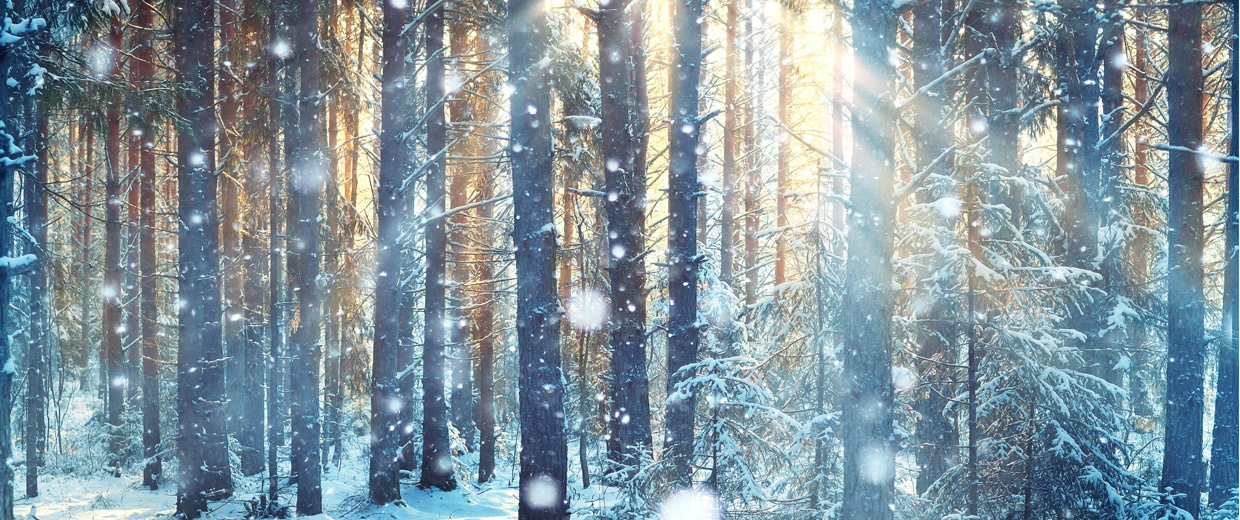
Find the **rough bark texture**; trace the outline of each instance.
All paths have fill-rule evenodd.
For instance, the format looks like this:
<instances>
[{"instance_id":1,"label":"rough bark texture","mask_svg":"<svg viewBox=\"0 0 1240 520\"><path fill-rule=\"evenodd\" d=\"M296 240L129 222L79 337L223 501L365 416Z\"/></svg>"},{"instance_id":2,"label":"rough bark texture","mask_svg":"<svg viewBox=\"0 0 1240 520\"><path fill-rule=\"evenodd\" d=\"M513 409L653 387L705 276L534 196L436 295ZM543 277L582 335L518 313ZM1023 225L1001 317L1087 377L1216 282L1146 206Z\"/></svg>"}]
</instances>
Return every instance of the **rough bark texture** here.
<instances>
[{"instance_id":1,"label":"rough bark texture","mask_svg":"<svg viewBox=\"0 0 1240 520\"><path fill-rule=\"evenodd\" d=\"M492 478L495 468L495 413L493 384L494 380L494 349L495 341L492 304L494 271L490 258L486 256L479 265L478 277L482 282L476 291L473 337L477 344L477 359L474 381L478 391L478 399L475 414L479 435L479 456L478 483L486 483ZM488 204L480 207L478 213L479 221L484 223L478 227L479 238L477 243L490 243L498 239L489 223L493 215L492 206ZM490 175L478 175L478 190L480 199L487 200L493 196L493 184Z\"/></svg>"},{"instance_id":2,"label":"rough bark texture","mask_svg":"<svg viewBox=\"0 0 1240 520\"><path fill-rule=\"evenodd\" d=\"M449 343L452 347L452 353L448 358L451 364L451 423L462 439L466 450L474 449L475 430L472 373L473 356L469 334L469 325L466 313L470 263L467 248L468 217L465 211L456 210L449 220L452 254L452 284L450 298L450 324ZM468 72L462 69L462 60L471 59L467 55L473 54L469 38L470 26L458 18L451 26L450 33L453 76L463 78L468 77ZM464 90L453 94L456 99L450 103L452 129L460 141L470 140L469 130L473 128L473 109ZM469 199L467 190L469 175L466 166L462 164L454 167L449 190L450 207L455 209L464 206ZM478 155L469 148L457 145L464 157L471 158Z\"/></svg>"},{"instance_id":3,"label":"rough bark texture","mask_svg":"<svg viewBox=\"0 0 1240 520\"><path fill-rule=\"evenodd\" d=\"M1218 373L1209 481L1209 504L1216 508L1233 496L1233 489L1237 488L1240 459L1240 387L1240 358L1238 354L1240 343L1237 332L1240 328L1240 302L1238 296L1240 261L1240 199L1237 191L1240 187L1240 163L1232 161L1227 165L1227 197L1224 228L1225 240L1225 257L1223 303L1222 338L1219 346ZM1230 84L1231 90L1229 134L1229 156L1240 154L1240 110L1234 97L1239 81L1236 53L1240 37L1236 23L1237 9L1233 2L1232 9L1230 44Z\"/></svg>"},{"instance_id":4,"label":"rough bark texture","mask_svg":"<svg viewBox=\"0 0 1240 520\"><path fill-rule=\"evenodd\" d=\"M616 408L613 413L618 421L618 451L612 463L631 464L652 445L649 408L649 383L646 371L646 342L645 245L647 109L645 101L646 75L644 49L642 42L642 10L625 2L600 3L597 22L600 55L601 120L600 129L605 170L608 249L610 253L609 276L610 280L612 375Z\"/></svg>"},{"instance_id":5,"label":"rough bark texture","mask_svg":"<svg viewBox=\"0 0 1240 520\"><path fill-rule=\"evenodd\" d=\"M193 0L179 5L175 13L174 32L178 82L190 86L189 94L178 102L178 111L189 123L178 135L178 145L179 299L194 304L178 306L177 404L178 408L178 513L187 518L196 518L206 511L208 494L213 494L216 479L211 475L220 468L212 465L223 451L225 463L222 469L227 472L226 441L223 425L223 397L220 334L220 298L218 272L218 222L216 210L216 181L214 155L214 81L212 24L214 19L214 3L209 0Z\"/></svg>"},{"instance_id":6,"label":"rough bark texture","mask_svg":"<svg viewBox=\"0 0 1240 520\"><path fill-rule=\"evenodd\" d=\"M381 109L380 161L376 203L378 231L376 261L375 315L371 391L369 484L370 502L381 505L400 499L399 468L400 410L412 404L407 397L398 392L399 309L400 303L400 211L402 207L400 187L405 173L404 164L407 160L406 146L399 136L405 129L401 96L395 95L406 79L404 60L407 49L403 32L410 10L397 7L386 1L383 5L382 62L383 95Z\"/></svg>"},{"instance_id":7,"label":"rough bark texture","mask_svg":"<svg viewBox=\"0 0 1240 520\"><path fill-rule=\"evenodd\" d=\"M284 360L283 303L284 288L283 255L287 248L287 240L281 240L283 213L282 203L283 165L280 154L290 147L289 134L285 132L283 141L277 138L276 132L282 123L282 117L286 111L281 108L282 80L281 73L288 75L287 61L276 53L267 53L267 63L270 69L266 94L268 102L267 121L270 129L268 147L269 176L268 181L269 250L268 255L269 285L268 316L268 344L266 398L268 499L270 503L278 503L279 479L278 449L283 443L283 398ZM287 26L276 21L279 14L273 11L267 20L270 40L275 41L287 30Z\"/></svg>"},{"instance_id":8,"label":"rough bark texture","mask_svg":"<svg viewBox=\"0 0 1240 520\"><path fill-rule=\"evenodd\" d=\"M425 98L428 108L426 120L426 145L430 158L426 169L428 216L425 239L425 253L426 257L422 395L423 406L421 472L419 486L450 490L456 488L448 428L448 409L444 384L446 329L446 219L441 216L447 205L444 156L446 152L445 98L444 21L444 5L439 3L425 14L426 84Z\"/></svg>"},{"instance_id":9,"label":"rough bark texture","mask_svg":"<svg viewBox=\"0 0 1240 520\"><path fill-rule=\"evenodd\" d=\"M698 294L698 270L701 260L698 256L697 217L699 191L698 174L698 148L700 144L699 96L702 48L702 29L699 22L703 14L703 2L699 0L684 0L677 5L673 21L673 72L671 105L672 123L669 129L670 154L669 193L669 252L668 385L667 394L674 395L676 385L692 375L680 372L680 368L697 361L700 333L697 322ZM672 463L675 481L682 486L691 485L696 397L686 392L669 403L666 416L667 431L664 441L664 450Z\"/></svg>"},{"instance_id":10,"label":"rough bark texture","mask_svg":"<svg viewBox=\"0 0 1240 520\"><path fill-rule=\"evenodd\" d=\"M1169 144L1178 150L1168 153L1168 309L1165 433L1162 480L1159 487L1184 496L1169 500L1194 518L1198 516L1204 468L1202 458L1203 428L1204 322L1203 263L1203 174L1201 162L1194 152L1202 145L1202 31L1200 3L1184 2L1168 9L1169 30L1175 37L1169 39L1168 54L1176 58L1169 61L1167 91Z\"/></svg>"},{"instance_id":11,"label":"rough bark texture","mask_svg":"<svg viewBox=\"0 0 1240 520\"><path fill-rule=\"evenodd\" d=\"M7 412L12 409L12 392L14 373L7 370L0 370L0 410L5 412L0 414L0 520L12 520L14 503L14 466L5 462L13 459L11 414ZM0 163L0 257L6 257L12 254L11 239L11 225L7 219L14 213L13 193L15 166L5 161ZM5 365L11 361L12 345L6 324L10 316L11 281L12 277L8 269L0 269L0 333L0 359ZM1 131L5 139L11 137L9 124L15 121L17 117L11 112L11 104L7 101L12 93L6 80L0 82L0 121L6 125ZM8 78L15 61L10 45L0 45L0 77ZM7 146L0 153L4 159L11 159Z\"/></svg>"},{"instance_id":12,"label":"rough bark texture","mask_svg":"<svg viewBox=\"0 0 1240 520\"><path fill-rule=\"evenodd\" d=\"M27 371L27 398L25 446L26 450L26 497L39 496L38 480L46 443L47 392L45 384L49 330L48 312L50 305L47 265L49 259L47 238L48 212L47 184L49 167L48 138L49 124L47 112L40 103L36 112L26 114L28 118L36 118L35 128L29 141L37 158L33 169L34 177L25 183L28 228L37 260L30 273L29 344L26 355Z\"/></svg>"},{"instance_id":13,"label":"rough bark texture","mask_svg":"<svg viewBox=\"0 0 1240 520\"><path fill-rule=\"evenodd\" d=\"M737 39L738 9L737 0L729 0L726 7L725 46L725 87L722 171L721 185L722 193L720 216L721 221L720 254L720 281L731 285L735 264L734 257L735 253L736 233L734 226L736 167L736 122L738 50Z\"/></svg>"},{"instance_id":14,"label":"rough bark texture","mask_svg":"<svg viewBox=\"0 0 1240 520\"><path fill-rule=\"evenodd\" d=\"M238 121L239 112L237 75L244 72L237 67L244 64L238 51L240 44L237 29L238 0L220 0L218 17L220 48L217 58L217 104L220 126L218 134L219 142L217 157L219 164L220 254L223 315L222 330L224 344L227 409L227 430L230 435L238 434L243 398L243 353L245 342L243 315L243 290L240 261L242 252L241 246L240 183L242 178Z\"/></svg>"},{"instance_id":15,"label":"rough bark texture","mask_svg":"<svg viewBox=\"0 0 1240 520\"><path fill-rule=\"evenodd\" d=\"M567 452L559 346L559 306L557 300L555 274L556 242L553 206L553 146L550 111L550 85L541 61L547 58L549 49L547 16L542 3L531 0L513 0L508 3L507 27L509 38L510 83L514 88L511 100L511 142L509 149L513 173L514 217L513 238L517 277L517 309L519 416L521 426L518 517L522 520L568 519L567 472Z\"/></svg>"},{"instance_id":16,"label":"rough bark texture","mask_svg":"<svg viewBox=\"0 0 1240 520\"><path fill-rule=\"evenodd\" d=\"M290 367L292 430L291 458L297 481L296 511L298 515L314 515L322 513L319 368L323 352L319 343L322 308L319 283L321 247L320 202L324 181L328 173L324 145L323 108L319 103L322 87L318 30L319 15L318 2L299 2L297 10L298 23L294 27L295 48L300 62L300 79L298 105L300 123L297 147L291 169L294 189L292 196L297 199L296 220L292 235L296 242L291 253L299 258L290 272L290 283L298 295L298 325L293 337Z\"/></svg>"},{"instance_id":17,"label":"rough bark texture","mask_svg":"<svg viewBox=\"0 0 1240 520\"><path fill-rule=\"evenodd\" d=\"M122 300L120 253L121 237L120 207L122 203L120 188L120 100L114 98L108 102L106 110L105 142L106 162L104 224L105 228L104 275L102 294L103 311L102 315L103 347L106 390L105 404L109 433L109 467L114 476L120 476L121 456L124 440L121 418L124 407L125 375L122 357ZM119 25L112 29L109 38L109 44L118 54L121 40Z\"/></svg>"},{"instance_id":18,"label":"rough bark texture","mask_svg":"<svg viewBox=\"0 0 1240 520\"><path fill-rule=\"evenodd\" d=\"M895 45L895 12L886 0L858 0L852 17L856 67L869 73L856 78L854 88L853 141L848 245L842 321L844 333L843 399L841 424L844 449L844 479L842 519L889 519L893 516L895 457L896 447L892 440L891 323L894 301L891 289L895 215L892 197L895 176L893 150L895 112L891 97L895 92L896 72L888 61L888 49Z\"/></svg>"},{"instance_id":19,"label":"rough bark texture","mask_svg":"<svg viewBox=\"0 0 1240 520\"><path fill-rule=\"evenodd\" d=\"M918 356L923 360L917 364L919 380L925 383L918 391L914 405L917 415L915 439L918 472L916 486L917 494L924 494L935 481L951 467L956 443L956 432L951 420L944 415L946 407L955 393L950 381L952 373L946 366L954 363L956 328L951 320L950 302L953 297L944 290L955 288L950 280L938 280L934 276L940 266L931 265L920 272L918 278L923 281L918 289L924 308L916 315L921 323ZM945 9L944 1L929 1L914 7L913 44L912 54L915 90L927 88L947 71L948 65L942 46L945 34L944 21L951 13ZM947 149L952 139L946 119L946 87L933 88L912 108L916 165L914 170L920 172L931 166ZM918 196L918 203L933 204L940 196L923 189ZM936 224L950 233L951 220L944 219ZM945 161L935 173L941 175L948 174Z\"/></svg>"},{"instance_id":20,"label":"rough bark texture","mask_svg":"<svg viewBox=\"0 0 1240 520\"><path fill-rule=\"evenodd\" d=\"M158 454L158 446L161 441L159 372L160 352L158 341L159 328L158 315L158 280L156 276L157 247L155 237L155 209L156 203L155 182L156 168L154 148L154 126L142 113L140 121L143 139L140 144L138 172L139 206L139 263L142 369L142 400L143 454L147 461L143 470L143 485L155 490L162 472L161 458ZM152 44L154 9L150 2L140 1L136 4L135 51L135 68L138 86L145 89L154 78L154 50Z\"/></svg>"}]
</instances>

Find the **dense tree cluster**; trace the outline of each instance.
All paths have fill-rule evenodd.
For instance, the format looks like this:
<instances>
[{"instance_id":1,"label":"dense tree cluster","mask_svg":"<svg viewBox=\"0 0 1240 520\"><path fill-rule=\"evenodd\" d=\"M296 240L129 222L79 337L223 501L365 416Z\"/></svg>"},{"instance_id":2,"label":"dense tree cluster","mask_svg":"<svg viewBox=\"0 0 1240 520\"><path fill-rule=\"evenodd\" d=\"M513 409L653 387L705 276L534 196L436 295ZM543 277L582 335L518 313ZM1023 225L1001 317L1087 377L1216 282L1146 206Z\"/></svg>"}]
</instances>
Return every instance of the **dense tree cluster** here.
<instances>
[{"instance_id":1,"label":"dense tree cluster","mask_svg":"<svg viewBox=\"0 0 1240 520\"><path fill-rule=\"evenodd\" d=\"M601 0L597 2L452 0L7 0L0 32L0 445L0 520L14 519L18 474L33 498L49 475L82 472L113 478L140 473L144 492L173 487L179 518L209 516L214 502L243 500L250 518L324 514L325 474L362 460L369 505L404 507L402 483L446 494L461 487L508 485L518 490L517 518L1024 518L1236 518L1240 420L1238 338L1237 2L1102 0ZM66 431L67 418L85 408L88 433Z\"/></svg>"}]
</instances>

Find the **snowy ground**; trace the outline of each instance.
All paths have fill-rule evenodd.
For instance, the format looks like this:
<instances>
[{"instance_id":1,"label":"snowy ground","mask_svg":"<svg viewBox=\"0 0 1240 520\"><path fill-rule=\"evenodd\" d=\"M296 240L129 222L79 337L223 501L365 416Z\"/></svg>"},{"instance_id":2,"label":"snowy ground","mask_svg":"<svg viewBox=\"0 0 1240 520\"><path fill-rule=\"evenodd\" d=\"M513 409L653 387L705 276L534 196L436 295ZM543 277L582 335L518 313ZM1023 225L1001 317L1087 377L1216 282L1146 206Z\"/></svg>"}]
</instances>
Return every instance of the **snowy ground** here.
<instances>
[{"instance_id":1,"label":"snowy ground","mask_svg":"<svg viewBox=\"0 0 1240 520\"><path fill-rule=\"evenodd\" d=\"M40 480L41 496L31 499L24 496L24 466L19 465L15 480L17 496L15 511L17 518L49 520L129 520L165 518L175 512L174 464L165 463L165 474L160 490L154 491L142 487L140 467L135 464L121 478L109 476L102 470L103 446L92 419L98 400L78 395L63 423L64 454L58 449L49 454L49 464ZM451 492L430 492L417 489L411 479L401 489L405 505L376 508L368 504L366 484L368 460L363 437L345 438L342 466L328 465L323 474L324 517L337 520L515 519L518 501L514 461L506 454L498 455L495 477L489 484L476 485L477 453L467 453L457 459L459 488ZM265 490L266 482L263 477L247 478L234 477L236 492L232 499L211 503L210 520L240 519L245 517L245 503ZM614 502L615 490L595 485L588 489L581 489L577 460L570 460L569 494L573 507L603 507ZM295 502L296 488L286 486L281 492L281 505ZM282 458L282 467L287 468L287 451ZM577 449L574 443L569 452L575 454Z\"/></svg>"},{"instance_id":2,"label":"snowy ground","mask_svg":"<svg viewBox=\"0 0 1240 520\"><path fill-rule=\"evenodd\" d=\"M467 485L453 492L426 492L410 485L401 490L408 507L373 508L366 504L364 459L355 457L339 470L332 468L324 475L324 514L330 518L351 520L376 519L422 520L454 518L503 519L516 518L517 494L515 486L507 485L506 479L489 486ZM37 518L44 520L126 520L149 519L170 515L175 509L175 488L170 486L154 492L140 486L141 475L116 478L104 475L85 477L52 476L41 481L42 495L34 499L18 498L15 509L18 518L27 517L34 506ZM244 499L252 497L251 493L242 492L230 500L212 503L211 519L244 518ZM289 488L281 498L290 502L293 498L293 490ZM20 472L16 481L23 482L24 476Z\"/></svg>"}]
</instances>

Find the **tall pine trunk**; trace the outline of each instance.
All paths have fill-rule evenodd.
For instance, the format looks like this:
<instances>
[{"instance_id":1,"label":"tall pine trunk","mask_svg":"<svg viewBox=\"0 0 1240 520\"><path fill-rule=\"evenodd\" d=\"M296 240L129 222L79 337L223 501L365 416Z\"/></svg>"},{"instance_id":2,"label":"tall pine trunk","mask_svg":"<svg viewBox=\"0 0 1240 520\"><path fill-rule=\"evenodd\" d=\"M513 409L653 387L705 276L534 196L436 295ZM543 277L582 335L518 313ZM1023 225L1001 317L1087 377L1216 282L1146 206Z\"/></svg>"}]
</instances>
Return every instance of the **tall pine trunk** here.
<instances>
[{"instance_id":1,"label":"tall pine trunk","mask_svg":"<svg viewBox=\"0 0 1240 520\"><path fill-rule=\"evenodd\" d=\"M218 222L216 210L216 181L214 151L214 39L212 35L214 5L211 0L193 0L179 5L175 13L174 36L178 80L190 93L178 102L178 113L190 123L178 133L178 257L179 299L188 303L178 306L178 374L177 395L178 417L178 513L187 518L196 518L206 511L208 495L214 495L221 477L229 480L224 425L219 277ZM222 454L225 462L222 467L217 464Z\"/></svg>"},{"instance_id":2,"label":"tall pine trunk","mask_svg":"<svg viewBox=\"0 0 1240 520\"><path fill-rule=\"evenodd\" d=\"M1240 453L1238 442L1240 435L1240 375L1239 340L1237 332L1240 328L1238 291L1240 264L1240 199L1237 191L1240 187L1240 163L1232 161L1227 164L1227 197L1224 228L1225 253L1222 334L1218 357L1218 375L1209 481L1209 504L1216 509L1235 495L1233 489L1237 488ZM1240 154L1240 110L1235 97L1240 81L1236 52L1240 46L1240 30L1237 26L1237 8L1234 2L1231 9L1230 59L1230 86L1232 94L1229 104L1230 113L1229 132L1229 155L1234 157Z\"/></svg>"},{"instance_id":3,"label":"tall pine trunk","mask_svg":"<svg viewBox=\"0 0 1240 520\"><path fill-rule=\"evenodd\" d=\"M297 481L296 511L298 515L314 515L322 513L319 368L323 352L319 343L322 308L319 283L321 247L320 212L321 196L328 166L324 145L323 108L320 103L323 86L320 67L319 18L318 1L298 2L296 15L299 22L294 25L294 44L300 64L298 107L300 124L294 159L291 168L294 190L292 195L297 201L296 220L292 235L296 243L291 253L298 257L290 274L290 281L298 296L298 325L292 341L292 362L290 367L292 430L291 458Z\"/></svg>"},{"instance_id":4,"label":"tall pine trunk","mask_svg":"<svg viewBox=\"0 0 1240 520\"><path fill-rule=\"evenodd\" d=\"M646 333L645 244L647 111L645 100L646 76L642 30L642 9L625 2L600 2L597 22L600 60L601 115L600 131L605 171L607 225L611 310L610 337L613 393L616 407L613 414L618 423L618 453L613 453L613 464L635 465L652 444L648 398L649 383L646 371Z\"/></svg>"},{"instance_id":5,"label":"tall pine trunk","mask_svg":"<svg viewBox=\"0 0 1240 520\"><path fill-rule=\"evenodd\" d=\"M50 304L47 264L48 192L49 152L48 147L49 127L49 116L44 103L39 103L37 112L26 115L37 120L31 141L37 158L34 167L35 178L25 183L27 192L26 203L30 237L34 242L37 258L30 275L30 331L27 367L26 476L26 495L31 498L39 495L38 485L39 471L44 462L47 425L46 421L47 405L46 385L47 353L50 325L48 319Z\"/></svg>"},{"instance_id":6,"label":"tall pine trunk","mask_svg":"<svg viewBox=\"0 0 1240 520\"><path fill-rule=\"evenodd\" d=\"M242 30L249 43L242 55L246 61L263 64L247 70L247 79L261 86L246 93L242 100L243 113L248 115L245 126L257 137L245 140L244 157L249 167L245 169L246 226L242 231L243 291L244 344L241 354L241 398L238 433L242 475L251 476L261 473L264 467L264 388L267 382L264 343L267 330L264 293L268 245L264 240L266 214L261 211L265 184L278 178L266 152L271 148L268 140L274 132L274 125L264 117L264 106L270 99L263 100L263 86L275 81L272 69L259 59L265 51L267 38L262 26L264 19L248 6L243 12Z\"/></svg>"},{"instance_id":7,"label":"tall pine trunk","mask_svg":"<svg viewBox=\"0 0 1240 520\"><path fill-rule=\"evenodd\" d=\"M672 123L669 128L669 230L668 234L669 264L668 292L669 296L667 394L676 398L670 399L667 411L667 431L664 441L665 451L672 464L673 477L678 485L691 486L696 397L690 393L676 393L676 385L694 375L681 372L682 367L697 362L700 333L697 322L698 304L698 270L701 260L698 255L697 216L699 191L698 160L702 123L699 119L699 93L701 73L703 0L684 0L677 4L673 20L673 72L671 106Z\"/></svg>"},{"instance_id":8,"label":"tall pine trunk","mask_svg":"<svg viewBox=\"0 0 1240 520\"><path fill-rule=\"evenodd\" d=\"M106 158L105 197L105 212L104 216L105 236L102 325L104 336L103 350L106 374L103 380L106 385L106 398L105 402L109 442L109 465L112 475L119 477L124 439L121 418L124 407L125 376L121 348L122 297L120 256L121 236L120 207L122 203L120 191L120 99L111 99L106 108L105 148ZM118 24L111 29L109 44L115 53L119 54L121 41L120 28Z\"/></svg>"},{"instance_id":9,"label":"tall pine trunk","mask_svg":"<svg viewBox=\"0 0 1240 520\"><path fill-rule=\"evenodd\" d=\"M888 58L888 51L895 43L896 16L893 5L884 0L859 0L854 7L852 21L857 68L868 73L857 77L854 84L853 149L850 179L850 200L842 323L844 334L843 396L841 426L844 449L844 478L842 518L891 519L893 514L895 458L896 447L892 440L892 318L894 299L891 288L895 209L892 200L894 178L894 125L896 114L890 96L894 94L897 74Z\"/></svg>"},{"instance_id":10,"label":"tall pine trunk","mask_svg":"<svg viewBox=\"0 0 1240 520\"><path fill-rule=\"evenodd\" d=\"M913 406L916 411L915 455L918 469L916 490L919 495L924 494L936 480L948 470L955 452L956 434L954 426L944 413L954 393L949 366L955 363L956 331L949 310L951 306L949 292L955 288L951 280L939 280L934 275L942 266L942 262L928 266L919 273L918 279L923 281L918 289L925 307L916 315L921 322L917 369L919 377L925 384L918 392ZM934 0L917 5L913 12L913 86L915 90L930 88L913 108L913 134L916 161L914 170L919 173L932 166L953 140L943 100L948 99L946 89L932 84L948 70L948 59L942 46L947 33L944 22L951 16L949 0ZM924 189L918 193L918 203L933 204L941 195ZM954 219L946 218L934 223L935 228L950 234ZM947 167L945 161L935 168L938 175L948 175Z\"/></svg>"},{"instance_id":11,"label":"tall pine trunk","mask_svg":"<svg viewBox=\"0 0 1240 520\"><path fill-rule=\"evenodd\" d=\"M284 256L289 241L281 239L283 212L282 204L283 166L281 155L291 145L287 132L282 141L277 138L277 130L282 125L286 111L281 107L284 81L282 75L288 75L287 59L272 51L268 56L269 77L265 94L268 104L267 122L269 126L268 157L269 170L268 185L269 276L268 315L268 344L266 397L267 447L266 465L268 482L268 501L273 504L278 501L279 479L278 449L283 443L283 385L285 360L283 323L284 285ZM270 41L277 41L288 27L276 21L280 15L274 11L267 20Z\"/></svg>"},{"instance_id":12,"label":"tall pine trunk","mask_svg":"<svg viewBox=\"0 0 1240 520\"><path fill-rule=\"evenodd\" d=\"M404 208L401 186L408 157L406 145L400 137L405 130L403 96L399 95L407 79L405 68L406 40L403 33L409 17L409 10L385 1L383 5L382 60L382 91L379 177L376 202L378 235L377 239L374 340L372 361L369 480L369 498L372 503L382 505L399 499L399 442L401 438L400 410L411 406L410 397L399 392L398 374L404 367L398 367L400 290L401 282L400 255L401 212Z\"/></svg>"},{"instance_id":13,"label":"tall pine trunk","mask_svg":"<svg viewBox=\"0 0 1240 520\"><path fill-rule=\"evenodd\" d=\"M492 301L494 297L492 280L494 276L493 260L488 256L484 256L479 264L478 278L481 282L476 293L474 317L474 339L477 343L477 361L475 368L474 382L478 390L478 398L475 416L479 434L479 456L478 483L485 483L492 478L495 468L495 412L493 383L494 379L494 348L495 342ZM478 227L479 243L490 243L497 238L490 223L493 215L492 206L488 204L479 207L478 220L484 223ZM489 175L478 175L478 190L480 200L489 200L493 194L493 183Z\"/></svg>"},{"instance_id":14,"label":"tall pine trunk","mask_svg":"<svg viewBox=\"0 0 1240 520\"><path fill-rule=\"evenodd\" d=\"M553 206L553 142L551 132L549 73L540 63L549 57L549 25L543 3L531 0L513 0L508 3L507 26L509 41L509 78L514 90L510 100L511 124L509 153L513 173L514 219L513 234L517 279L517 321L520 445L519 496L518 517L522 520L559 520L568 518L567 473L567 439L563 420L564 398L559 347L559 305L557 300L555 274L556 242Z\"/></svg>"},{"instance_id":15,"label":"tall pine trunk","mask_svg":"<svg viewBox=\"0 0 1240 520\"><path fill-rule=\"evenodd\" d=\"M729 0L726 7L725 36L725 88L721 187L722 193L720 216L721 221L720 254L720 281L730 285L734 276L736 232L734 226L736 170L736 121L738 58L737 26L738 22L739 0Z\"/></svg>"},{"instance_id":16,"label":"tall pine trunk","mask_svg":"<svg viewBox=\"0 0 1240 520\"><path fill-rule=\"evenodd\" d=\"M429 164L426 169L428 216L425 239L425 253L426 257L422 395L423 406L421 472L419 486L450 490L456 487L449 435L448 413L444 382L446 330L446 228L443 216L447 204L444 156L447 152L445 114L444 8L443 4L436 4L425 14L426 84L425 98L428 112L426 118L426 144Z\"/></svg>"},{"instance_id":17,"label":"tall pine trunk","mask_svg":"<svg viewBox=\"0 0 1240 520\"><path fill-rule=\"evenodd\" d=\"M155 182L156 170L154 143L156 126L150 122L148 113L140 115L143 133L139 162L138 181L140 192L140 244L139 263L142 327L141 347L142 351L142 399L143 455L146 461L143 471L143 485L155 490L162 473L162 464L158 449L161 441L159 368L161 357L159 342L157 257L155 208L156 204ZM152 35L154 28L154 7L148 2L138 2L135 35L137 41L135 54L137 61L133 64L138 70L139 87L144 88L154 80L154 49L152 43Z\"/></svg>"},{"instance_id":18,"label":"tall pine trunk","mask_svg":"<svg viewBox=\"0 0 1240 520\"><path fill-rule=\"evenodd\" d=\"M467 301L466 295L470 266L466 233L469 224L466 213L455 209L465 205L468 200L468 180L466 168L463 164L455 168L450 182L449 197L450 206L456 210L449 221L453 264L451 270L450 322L451 328L448 341L452 345L451 366L451 422L463 440L466 450L473 450L475 433L472 374L472 364L473 358L466 311ZM457 19L450 29L450 43L455 77L465 78L469 76L463 68L462 62L472 50L469 41L470 27L462 20ZM473 109L463 90L453 94L457 99L450 103L452 126L461 142L470 139L469 133L473 130ZM464 162L474 155L469 148L463 148Z\"/></svg>"},{"instance_id":19,"label":"tall pine trunk","mask_svg":"<svg viewBox=\"0 0 1240 520\"><path fill-rule=\"evenodd\" d=\"M1168 309L1165 429L1162 478L1160 488L1184 496L1167 500L1194 518L1198 516L1204 466L1202 459L1203 428L1204 322L1203 262L1203 169L1196 152L1202 144L1202 7L1200 3L1183 1L1168 9L1168 29L1176 37L1169 38L1168 55L1172 56L1167 69L1168 140L1171 147L1168 162Z\"/></svg>"}]
</instances>

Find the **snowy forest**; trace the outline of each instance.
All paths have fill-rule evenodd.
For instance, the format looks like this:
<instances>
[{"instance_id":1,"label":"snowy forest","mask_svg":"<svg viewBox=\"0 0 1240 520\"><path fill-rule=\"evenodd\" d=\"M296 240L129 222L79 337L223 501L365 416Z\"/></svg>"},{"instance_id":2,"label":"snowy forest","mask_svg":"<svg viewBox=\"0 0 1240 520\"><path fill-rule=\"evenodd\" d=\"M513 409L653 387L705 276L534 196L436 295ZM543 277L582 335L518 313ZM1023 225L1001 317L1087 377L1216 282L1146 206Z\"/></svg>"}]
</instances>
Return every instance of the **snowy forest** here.
<instances>
[{"instance_id":1,"label":"snowy forest","mask_svg":"<svg viewBox=\"0 0 1240 520\"><path fill-rule=\"evenodd\" d=\"M0 520L80 520L305 518L347 520L513 519L528 520L1218 520L1238 518L1238 387L1237 0L2 0L0 60Z\"/></svg>"}]
</instances>

